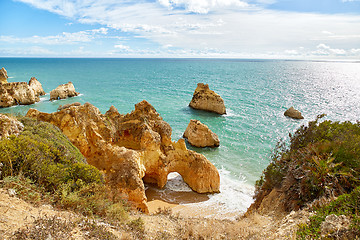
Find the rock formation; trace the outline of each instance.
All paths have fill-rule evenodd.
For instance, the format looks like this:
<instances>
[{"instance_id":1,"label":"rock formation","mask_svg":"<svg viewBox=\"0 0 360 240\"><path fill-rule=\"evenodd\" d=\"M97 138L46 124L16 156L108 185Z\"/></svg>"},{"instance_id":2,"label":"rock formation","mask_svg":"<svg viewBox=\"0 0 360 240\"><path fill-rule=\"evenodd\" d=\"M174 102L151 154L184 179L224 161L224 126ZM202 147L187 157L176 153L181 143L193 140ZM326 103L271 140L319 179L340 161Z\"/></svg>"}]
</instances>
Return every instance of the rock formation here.
<instances>
[{"instance_id":1,"label":"rock formation","mask_svg":"<svg viewBox=\"0 0 360 240\"><path fill-rule=\"evenodd\" d=\"M197 120L190 120L190 122L185 131L183 135L184 139L185 137L191 145L197 147L217 147L221 144L220 143L218 136L214 133L204 124Z\"/></svg>"},{"instance_id":2,"label":"rock formation","mask_svg":"<svg viewBox=\"0 0 360 240\"><path fill-rule=\"evenodd\" d=\"M29 86L34 89L35 94L38 98L38 96L42 96L46 94L42 87L42 84L34 77L32 77L29 82Z\"/></svg>"},{"instance_id":3,"label":"rock formation","mask_svg":"<svg viewBox=\"0 0 360 240\"><path fill-rule=\"evenodd\" d=\"M41 84L36 78L32 77L29 82L29 85L25 82L18 82L4 83L0 84L0 108L4 107L8 107L16 105L26 105L33 104L36 102L40 101L39 96L45 94L42 88Z\"/></svg>"},{"instance_id":4,"label":"rock formation","mask_svg":"<svg viewBox=\"0 0 360 240\"><path fill-rule=\"evenodd\" d=\"M208 84L198 83L197 87L193 95L193 97L189 105L191 107L195 109L198 109L213 112L220 114L226 114L226 109L224 104L224 100L218 94L211 90L209 88Z\"/></svg>"},{"instance_id":5,"label":"rock formation","mask_svg":"<svg viewBox=\"0 0 360 240\"><path fill-rule=\"evenodd\" d=\"M292 107L291 107L285 111L284 114L285 116L295 119L304 119L304 118L301 113L301 112L297 110Z\"/></svg>"},{"instance_id":6,"label":"rock formation","mask_svg":"<svg viewBox=\"0 0 360 240\"><path fill-rule=\"evenodd\" d=\"M16 105L26 105L33 104L37 101L39 101L40 100L36 97L35 92L26 82L14 82L10 83L0 84L0 107L8 107Z\"/></svg>"},{"instance_id":7,"label":"rock formation","mask_svg":"<svg viewBox=\"0 0 360 240\"><path fill-rule=\"evenodd\" d=\"M50 92L50 100L67 99L65 98L77 96L80 94L77 92L76 92L75 88L72 82L67 82L69 83L60 85L55 89Z\"/></svg>"},{"instance_id":8,"label":"rock formation","mask_svg":"<svg viewBox=\"0 0 360 240\"><path fill-rule=\"evenodd\" d=\"M60 105L57 110L60 111L64 109L68 108L72 106L79 106L82 104L78 102L74 102L76 103L71 103L63 105Z\"/></svg>"},{"instance_id":9,"label":"rock formation","mask_svg":"<svg viewBox=\"0 0 360 240\"><path fill-rule=\"evenodd\" d=\"M0 84L7 83L7 81L8 77L7 72L4 67L0 69Z\"/></svg>"},{"instance_id":10,"label":"rock formation","mask_svg":"<svg viewBox=\"0 0 360 240\"><path fill-rule=\"evenodd\" d=\"M171 142L171 134L172 130L169 124L165 122L151 105L146 100L135 105L135 110L127 115L121 115L113 105L105 115L101 114L99 109L88 103L80 106L71 106L50 114L40 112L34 109L28 111L27 116L51 123L60 128L63 132L87 159L88 162L104 172L106 181L113 189L133 203L138 209L148 212L143 181L157 184L160 188L164 187L167 181L167 175L171 172L178 172L192 189L200 193L208 193L219 192L220 179L217 169L202 155L187 149L183 138L176 142Z\"/></svg>"},{"instance_id":11,"label":"rock formation","mask_svg":"<svg viewBox=\"0 0 360 240\"><path fill-rule=\"evenodd\" d=\"M2 138L6 138L11 135L15 134L16 135L20 133L23 129L24 127L24 125L16 119L2 114L0 114L0 139Z\"/></svg>"}]
</instances>

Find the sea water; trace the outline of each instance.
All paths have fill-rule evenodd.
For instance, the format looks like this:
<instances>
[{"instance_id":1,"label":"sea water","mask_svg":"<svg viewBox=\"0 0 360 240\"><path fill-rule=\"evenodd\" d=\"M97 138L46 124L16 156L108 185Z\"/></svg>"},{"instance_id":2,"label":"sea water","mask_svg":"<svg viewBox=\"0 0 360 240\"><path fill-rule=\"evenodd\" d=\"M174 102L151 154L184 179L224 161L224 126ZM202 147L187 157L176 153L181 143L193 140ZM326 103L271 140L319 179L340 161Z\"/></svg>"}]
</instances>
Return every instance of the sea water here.
<instances>
[{"instance_id":1,"label":"sea water","mask_svg":"<svg viewBox=\"0 0 360 240\"><path fill-rule=\"evenodd\" d=\"M44 90L48 93L59 85L71 81L81 95L74 98L50 102L48 94L42 97L40 102L29 106L18 106L4 109L0 109L0 113L26 114L29 108L35 108L44 112L53 112L61 105L76 102L90 102L104 113L113 105L123 114L133 111L135 104L145 99L154 106L166 122L173 128L172 139L176 142L182 135L191 119L198 119L219 136L220 148L189 148L205 155L219 170L221 177L221 193L212 195L208 201L193 204L197 206L217 206L219 213L243 212L251 204L255 181L259 178L263 170L270 162L272 150L280 139L288 140L288 135L307 122L315 119L317 115L325 113L328 119L336 121L356 121L360 119L360 62L323 62L301 61L262 60L210 59L66 59L52 58L48 59L10 58L0 58L0 68L5 67L9 76L8 82L26 81L35 76L42 84ZM224 99L228 114L221 116L216 114L190 109L188 105L199 82L207 84ZM187 185L182 184L179 176L171 175L167 187L175 190L188 191ZM283 116L284 111L292 106L301 111L306 119L294 120Z\"/></svg>"}]
</instances>

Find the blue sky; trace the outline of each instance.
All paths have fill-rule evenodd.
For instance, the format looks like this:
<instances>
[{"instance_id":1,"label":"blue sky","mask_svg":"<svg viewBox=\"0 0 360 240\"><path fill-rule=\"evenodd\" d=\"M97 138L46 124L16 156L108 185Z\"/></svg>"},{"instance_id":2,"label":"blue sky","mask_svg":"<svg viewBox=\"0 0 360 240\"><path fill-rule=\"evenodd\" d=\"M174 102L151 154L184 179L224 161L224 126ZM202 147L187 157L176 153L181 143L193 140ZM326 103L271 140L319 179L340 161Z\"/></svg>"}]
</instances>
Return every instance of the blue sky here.
<instances>
[{"instance_id":1,"label":"blue sky","mask_svg":"<svg viewBox=\"0 0 360 240\"><path fill-rule=\"evenodd\" d=\"M0 57L212 57L235 58L275 58L298 59L341 59L360 60L360 0L150 0L101 0L0 0Z\"/></svg>"}]
</instances>

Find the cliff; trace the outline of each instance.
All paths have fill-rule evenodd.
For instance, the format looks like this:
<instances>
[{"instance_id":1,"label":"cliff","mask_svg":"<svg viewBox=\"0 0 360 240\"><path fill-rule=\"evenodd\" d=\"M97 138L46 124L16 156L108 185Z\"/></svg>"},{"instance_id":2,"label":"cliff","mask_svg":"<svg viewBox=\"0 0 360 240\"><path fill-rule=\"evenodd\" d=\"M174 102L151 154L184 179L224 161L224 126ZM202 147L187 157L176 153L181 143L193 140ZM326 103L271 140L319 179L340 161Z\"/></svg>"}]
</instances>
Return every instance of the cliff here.
<instances>
[{"instance_id":1,"label":"cliff","mask_svg":"<svg viewBox=\"0 0 360 240\"><path fill-rule=\"evenodd\" d=\"M167 175L171 172L178 172L192 189L200 193L208 193L219 192L220 180L218 170L202 155L187 149L183 138L176 142L171 141L171 128L148 102L143 101L135 105L135 110L127 115L120 115L113 105L106 114L101 114L99 109L88 103L80 106L72 106L51 114L40 112L34 109L30 109L26 116L51 123L60 128L63 132L87 159L89 163L104 172L107 184L113 189L133 203L138 208L147 212L147 206L145 193L144 182L157 184L160 188L164 187L167 181Z\"/></svg>"}]
</instances>

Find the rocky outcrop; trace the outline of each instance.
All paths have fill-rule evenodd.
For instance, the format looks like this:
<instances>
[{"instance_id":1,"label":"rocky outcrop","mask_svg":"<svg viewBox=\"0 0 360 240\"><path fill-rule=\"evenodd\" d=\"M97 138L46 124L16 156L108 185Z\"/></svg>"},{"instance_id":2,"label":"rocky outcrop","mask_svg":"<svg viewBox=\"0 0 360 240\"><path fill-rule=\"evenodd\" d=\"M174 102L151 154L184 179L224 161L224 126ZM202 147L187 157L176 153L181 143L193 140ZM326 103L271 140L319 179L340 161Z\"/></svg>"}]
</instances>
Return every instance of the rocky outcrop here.
<instances>
[{"instance_id":1,"label":"rocky outcrop","mask_svg":"<svg viewBox=\"0 0 360 240\"><path fill-rule=\"evenodd\" d=\"M7 83L7 81L8 77L7 72L4 67L0 69L0 84Z\"/></svg>"},{"instance_id":2,"label":"rocky outcrop","mask_svg":"<svg viewBox=\"0 0 360 240\"><path fill-rule=\"evenodd\" d=\"M104 172L106 181L115 191L134 203L136 207L147 212L147 204L146 200L144 182L157 184L160 188L164 187L167 181L167 175L171 172L178 172L192 189L200 193L208 193L219 192L220 179L217 169L202 155L187 149L183 138L176 142L171 141L171 134L172 130L169 124L165 122L151 105L146 100L135 105L135 110L127 115L121 115L113 105L105 115L101 114L99 109L88 103L80 106L71 106L50 114L40 112L34 109L28 111L27 116L51 123L60 128L63 132L87 159L88 162Z\"/></svg>"},{"instance_id":3,"label":"rocky outcrop","mask_svg":"<svg viewBox=\"0 0 360 240\"><path fill-rule=\"evenodd\" d=\"M77 96L80 94L77 92L76 92L75 88L72 82L67 82L69 83L60 85L55 89L50 92L50 100L66 99L67 98Z\"/></svg>"},{"instance_id":4,"label":"rocky outcrop","mask_svg":"<svg viewBox=\"0 0 360 240\"><path fill-rule=\"evenodd\" d=\"M304 118L301 113L301 112L297 110L292 107L291 107L285 111L284 114L285 116L295 119L304 119Z\"/></svg>"},{"instance_id":5,"label":"rocky outcrop","mask_svg":"<svg viewBox=\"0 0 360 240\"><path fill-rule=\"evenodd\" d=\"M193 95L193 97L189 105L191 107L195 109L203 110L213 112L220 114L226 114L226 110L225 106L224 101L218 94L211 90L209 88L208 84L198 83L197 87Z\"/></svg>"},{"instance_id":6,"label":"rocky outcrop","mask_svg":"<svg viewBox=\"0 0 360 240\"><path fill-rule=\"evenodd\" d=\"M336 216L338 215L332 214L327 216L326 215L325 221L322 222L320 227L321 229L321 238L337 239L336 236L339 232L349 229L351 223L349 219L349 218L344 215ZM351 239L349 238L344 238L347 239Z\"/></svg>"},{"instance_id":7,"label":"rocky outcrop","mask_svg":"<svg viewBox=\"0 0 360 240\"><path fill-rule=\"evenodd\" d=\"M0 139L2 138L6 138L11 135L17 135L24 129L24 125L16 119L2 114L0 114Z\"/></svg>"},{"instance_id":8,"label":"rocky outcrop","mask_svg":"<svg viewBox=\"0 0 360 240\"><path fill-rule=\"evenodd\" d=\"M16 105L28 105L33 104L40 101L39 96L46 93L43 91L41 83L34 77L32 77L29 82L29 85L25 82L16 82L6 83L0 84L0 108L13 106Z\"/></svg>"},{"instance_id":9,"label":"rocky outcrop","mask_svg":"<svg viewBox=\"0 0 360 240\"><path fill-rule=\"evenodd\" d=\"M34 90L36 96L39 97L37 96L42 96L46 94L42 87L42 84L34 77L32 77L29 82L29 86Z\"/></svg>"},{"instance_id":10,"label":"rocky outcrop","mask_svg":"<svg viewBox=\"0 0 360 240\"><path fill-rule=\"evenodd\" d=\"M14 83L9 83L1 84L0 87L0 107L8 107L16 105L26 105L33 104L38 101L39 101L39 98L35 95L35 91L25 82L12 82Z\"/></svg>"},{"instance_id":11,"label":"rocky outcrop","mask_svg":"<svg viewBox=\"0 0 360 240\"><path fill-rule=\"evenodd\" d=\"M81 106L81 103L77 102L73 103L71 103L63 105L60 105L57 110L60 111L64 109L68 108L72 106Z\"/></svg>"},{"instance_id":12,"label":"rocky outcrop","mask_svg":"<svg viewBox=\"0 0 360 240\"><path fill-rule=\"evenodd\" d=\"M209 129L206 125L202 123L198 120L190 120L190 122L185 131L183 135L184 139L185 137L191 145L197 147L217 147L221 144L220 143L218 136Z\"/></svg>"}]
</instances>

